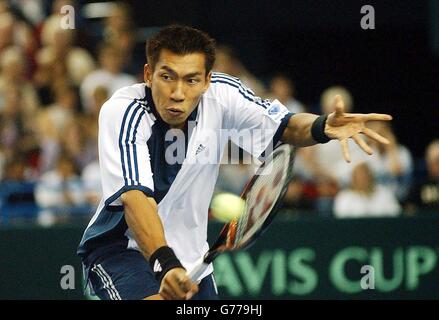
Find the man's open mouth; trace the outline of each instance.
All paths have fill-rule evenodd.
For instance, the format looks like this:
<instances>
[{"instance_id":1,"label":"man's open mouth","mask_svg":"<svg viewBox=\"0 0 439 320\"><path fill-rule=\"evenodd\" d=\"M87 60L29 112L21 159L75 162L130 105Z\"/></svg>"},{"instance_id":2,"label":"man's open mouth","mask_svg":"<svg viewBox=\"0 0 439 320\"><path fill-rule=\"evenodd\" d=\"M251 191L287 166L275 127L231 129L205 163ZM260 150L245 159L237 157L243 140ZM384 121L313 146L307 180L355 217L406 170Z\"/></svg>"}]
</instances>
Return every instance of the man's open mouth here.
<instances>
[{"instance_id":1,"label":"man's open mouth","mask_svg":"<svg viewBox=\"0 0 439 320\"><path fill-rule=\"evenodd\" d=\"M169 113L167 114L169 114L173 116L178 116L184 113L184 111L176 108L169 108L165 110Z\"/></svg>"}]
</instances>

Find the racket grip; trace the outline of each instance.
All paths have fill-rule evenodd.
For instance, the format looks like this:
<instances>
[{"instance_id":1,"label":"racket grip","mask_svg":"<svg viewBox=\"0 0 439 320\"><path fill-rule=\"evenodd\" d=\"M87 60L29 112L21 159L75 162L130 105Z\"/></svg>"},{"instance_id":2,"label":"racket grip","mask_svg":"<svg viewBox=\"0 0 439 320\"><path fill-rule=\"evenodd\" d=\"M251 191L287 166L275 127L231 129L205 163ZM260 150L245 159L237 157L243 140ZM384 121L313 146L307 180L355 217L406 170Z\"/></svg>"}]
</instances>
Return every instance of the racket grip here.
<instances>
[{"instance_id":1,"label":"racket grip","mask_svg":"<svg viewBox=\"0 0 439 320\"><path fill-rule=\"evenodd\" d=\"M202 258L201 261L198 263L196 265L193 269L188 272L188 277L194 282L198 282L198 279L207 268L210 265L205 263L204 262Z\"/></svg>"}]
</instances>

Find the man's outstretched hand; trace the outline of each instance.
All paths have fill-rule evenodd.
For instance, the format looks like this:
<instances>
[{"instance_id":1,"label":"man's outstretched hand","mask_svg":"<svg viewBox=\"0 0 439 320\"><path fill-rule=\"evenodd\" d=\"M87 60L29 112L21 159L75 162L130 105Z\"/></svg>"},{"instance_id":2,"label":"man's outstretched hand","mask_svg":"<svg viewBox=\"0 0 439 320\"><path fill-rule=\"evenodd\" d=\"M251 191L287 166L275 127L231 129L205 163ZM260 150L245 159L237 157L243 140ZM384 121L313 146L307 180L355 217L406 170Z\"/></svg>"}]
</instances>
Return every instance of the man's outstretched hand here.
<instances>
[{"instance_id":1,"label":"man's outstretched hand","mask_svg":"<svg viewBox=\"0 0 439 320\"><path fill-rule=\"evenodd\" d=\"M329 115L325 127L325 134L330 138L339 140L342 148L342 152L344 157L347 162L351 162L351 159L348 146L348 139L352 138L361 149L368 154L372 155L372 149L360 136L360 134L364 134L370 138L375 140L380 143L389 144L389 140L370 129L366 127L366 122L371 121L388 121L392 120L392 116L385 114L378 114L374 113L368 114L357 114L345 113L344 103L340 95L336 95L334 102L334 112Z\"/></svg>"}]
</instances>

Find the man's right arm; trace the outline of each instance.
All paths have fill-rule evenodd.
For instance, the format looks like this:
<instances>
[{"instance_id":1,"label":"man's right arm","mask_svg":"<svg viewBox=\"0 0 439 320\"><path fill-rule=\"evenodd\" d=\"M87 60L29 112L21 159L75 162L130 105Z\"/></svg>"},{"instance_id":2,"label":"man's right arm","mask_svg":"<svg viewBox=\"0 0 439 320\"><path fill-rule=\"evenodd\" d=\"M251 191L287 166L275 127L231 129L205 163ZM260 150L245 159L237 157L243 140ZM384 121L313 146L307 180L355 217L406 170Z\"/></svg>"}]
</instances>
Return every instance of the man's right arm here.
<instances>
[{"instance_id":1,"label":"man's right arm","mask_svg":"<svg viewBox=\"0 0 439 320\"><path fill-rule=\"evenodd\" d=\"M146 196L142 191L136 190L131 190L122 194L121 199L124 206L125 216L126 223L132 232L143 255L149 260L152 253L161 247L166 245L163 226L157 212L157 205L154 199Z\"/></svg>"},{"instance_id":2,"label":"man's right arm","mask_svg":"<svg viewBox=\"0 0 439 320\"><path fill-rule=\"evenodd\" d=\"M157 211L157 205L154 199L146 196L142 191L136 190L131 190L122 194L121 199L124 206L125 216L125 220L135 239L142 253L147 260L155 259L161 260L164 265L160 267L165 268L161 281L159 294L165 299L185 299L189 298L198 291L198 287L187 277L185 268L179 266L175 266L176 261L170 260L169 252L171 249L167 246L163 226ZM171 269L166 271L166 263L170 263Z\"/></svg>"}]
</instances>

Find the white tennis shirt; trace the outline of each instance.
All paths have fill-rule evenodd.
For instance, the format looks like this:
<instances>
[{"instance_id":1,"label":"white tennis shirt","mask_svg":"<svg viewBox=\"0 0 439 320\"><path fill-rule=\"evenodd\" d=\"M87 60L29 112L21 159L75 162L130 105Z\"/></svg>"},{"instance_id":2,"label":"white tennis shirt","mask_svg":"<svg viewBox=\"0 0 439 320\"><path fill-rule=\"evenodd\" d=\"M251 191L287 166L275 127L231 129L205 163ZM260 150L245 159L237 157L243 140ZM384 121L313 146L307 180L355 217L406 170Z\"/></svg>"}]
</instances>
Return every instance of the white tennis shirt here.
<instances>
[{"instance_id":1,"label":"white tennis shirt","mask_svg":"<svg viewBox=\"0 0 439 320\"><path fill-rule=\"evenodd\" d=\"M143 83L121 88L102 106L99 118L99 160L103 191L103 197L97 210L85 231L77 253L82 257L101 254L128 248L138 250L138 246L125 222L123 207L120 197L125 191L134 189L143 191L146 195L154 198L158 204L158 212L164 227L166 241L176 254L185 268L190 271L198 259L208 251L207 235L208 211L224 149L229 139L239 145L254 156L258 157L271 147L277 144L292 114L278 101L263 100L254 96L253 92L242 84L239 79L220 73L213 73L211 83L208 89L202 96L196 108L189 117L187 128L178 135L176 130L169 130L169 126L161 119L155 108L150 89ZM213 271L211 265L199 280Z\"/></svg>"}]
</instances>

